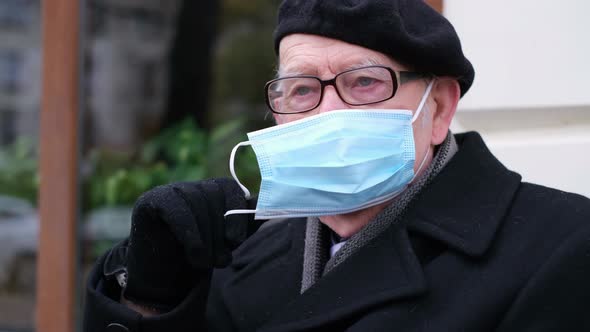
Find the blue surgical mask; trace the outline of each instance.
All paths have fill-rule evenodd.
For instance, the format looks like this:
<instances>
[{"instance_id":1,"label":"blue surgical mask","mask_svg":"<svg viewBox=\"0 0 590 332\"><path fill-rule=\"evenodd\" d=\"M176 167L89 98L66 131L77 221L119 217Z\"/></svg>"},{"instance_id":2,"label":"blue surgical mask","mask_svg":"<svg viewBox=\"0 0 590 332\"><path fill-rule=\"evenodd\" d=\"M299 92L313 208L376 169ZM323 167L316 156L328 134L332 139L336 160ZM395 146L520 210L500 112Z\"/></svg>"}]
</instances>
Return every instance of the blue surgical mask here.
<instances>
[{"instance_id":1,"label":"blue surgical mask","mask_svg":"<svg viewBox=\"0 0 590 332\"><path fill-rule=\"evenodd\" d=\"M255 210L231 210L225 214L255 213L255 219L263 219L336 215L356 211L388 201L401 193L414 180L415 146L412 124L418 117L423 108L434 82L430 82L414 115L411 110L391 109L351 109L330 111L284 124L248 133L249 140L238 144L232 151L230 159L230 171L248 198L251 194L238 180L233 169L235 153L240 146L251 145L255 152L259 166L262 180ZM426 153L417 173L423 166L427 157Z\"/></svg>"}]
</instances>

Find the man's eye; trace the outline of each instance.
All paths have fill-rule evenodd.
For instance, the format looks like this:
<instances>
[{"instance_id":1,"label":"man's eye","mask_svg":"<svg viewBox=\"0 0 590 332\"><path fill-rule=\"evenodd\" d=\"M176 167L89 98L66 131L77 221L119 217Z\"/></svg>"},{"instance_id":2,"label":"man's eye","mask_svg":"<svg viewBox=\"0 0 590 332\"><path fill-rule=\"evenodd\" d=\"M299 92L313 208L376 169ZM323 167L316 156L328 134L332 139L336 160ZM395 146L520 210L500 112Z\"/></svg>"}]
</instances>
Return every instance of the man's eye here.
<instances>
[{"instance_id":1,"label":"man's eye","mask_svg":"<svg viewBox=\"0 0 590 332\"><path fill-rule=\"evenodd\" d=\"M291 97L307 97L312 95L315 91L313 86L307 85L299 85L291 87L288 96Z\"/></svg>"},{"instance_id":2,"label":"man's eye","mask_svg":"<svg viewBox=\"0 0 590 332\"><path fill-rule=\"evenodd\" d=\"M356 84L357 86L366 87L376 83L377 80L373 78L369 77L359 77L358 79L357 77Z\"/></svg>"},{"instance_id":3,"label":"man's eye","mask_svg":"<svg viewBox=\"0 0 590 332\"><path fill-rule=\"evenodd\" d=\"M307 95L307 94L311 93L311 88L308 86L299 86L294 89L294 95L303 96Z\"/></svg>"}]
</instances>

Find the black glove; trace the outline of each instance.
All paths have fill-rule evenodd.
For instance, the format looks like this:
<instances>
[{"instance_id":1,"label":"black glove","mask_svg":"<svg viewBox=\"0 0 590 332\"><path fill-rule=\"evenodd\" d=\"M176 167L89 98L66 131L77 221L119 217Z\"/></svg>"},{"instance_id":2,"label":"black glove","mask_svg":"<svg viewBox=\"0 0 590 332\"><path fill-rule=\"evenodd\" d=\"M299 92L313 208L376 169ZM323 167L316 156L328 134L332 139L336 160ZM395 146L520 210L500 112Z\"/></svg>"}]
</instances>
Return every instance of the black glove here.
<instances>
[{"instance_id":1,"label":"black glove","mask_svg":"<svg viewBox=\"0 0 590 332\"><path fill-rule=\"evenodd\" d=\"M197 282L209 282L213 267L222 268L231 263L232 251L257 230L262 221L255 221L252 214L233 215L223 218L227 210L251 208L255 202L247 202L242 191L234 180L226 179L213 179L197 182L183 182L156 187L140 197L134 207L129 241L113 249L105 264L104 274L108 277L113 276L124 269L127 273L127 278L124 297L137 304L153 308L160 311L167 311L179 304Z\"/></svg>"}]
</instances>

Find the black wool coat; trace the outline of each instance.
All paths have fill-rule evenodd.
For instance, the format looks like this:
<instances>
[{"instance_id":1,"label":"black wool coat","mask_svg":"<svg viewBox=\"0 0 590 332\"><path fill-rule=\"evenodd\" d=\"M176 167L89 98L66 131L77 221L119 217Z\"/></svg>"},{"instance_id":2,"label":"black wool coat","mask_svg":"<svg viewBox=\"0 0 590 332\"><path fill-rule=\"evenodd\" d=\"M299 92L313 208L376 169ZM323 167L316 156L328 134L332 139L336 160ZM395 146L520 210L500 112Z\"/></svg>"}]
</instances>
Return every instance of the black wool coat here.
<instances>
[{"instance_id":1,"label":"black wool coat","mask_svg":"<svg viewBox=\"0 0 590 332\"><path fill-rule=\"evenodd\" d=\"M234 252L234 260L230 267L214 272L212 279L199 281L183 303L167 314L146 319L116 302L120 290L115 282L103 278L100 260L88 281L84 331L285 331L527 331L590 331L590 200L582 196L522 182L519 175L506 169L488 150L477 133L456 135L459 151L436 177L409 206L403 223L395 224L326 275L304 293L300 295L305 228L303 219L286 220L260 230Z\"/></svg>"}]
</instances>

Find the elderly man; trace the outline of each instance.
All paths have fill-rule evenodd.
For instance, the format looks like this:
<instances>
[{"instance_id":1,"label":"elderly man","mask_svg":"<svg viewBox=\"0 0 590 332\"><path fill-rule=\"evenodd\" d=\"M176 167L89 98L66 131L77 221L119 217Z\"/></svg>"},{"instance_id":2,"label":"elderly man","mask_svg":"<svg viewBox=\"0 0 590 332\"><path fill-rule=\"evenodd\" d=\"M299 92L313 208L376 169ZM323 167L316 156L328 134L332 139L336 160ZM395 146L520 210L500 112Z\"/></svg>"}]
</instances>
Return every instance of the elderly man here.
<instances>
[{"instance_id":1,"label":"elderly man","mask_svg":"<svg viewBox=\"0 0 590 332\"><path fill-rule=\"evenodd\" d=\"M97 263L88 283L84 325L86 331L444 331L589 331L590 275L590 203L587 198L519 181L521 176L506 169L492 156L476 132L452 136L448 129L461 96L467 92L474 77L473 67L463 55L458 37L449 22L420 0L285 0L280 8L275 43L279 58L278 78L266 84L267 103L279 125L249 134L249 141L237 146L252 145L259 162L262 180L257 202L249 199L249 191L237 181L220 179L167 185L144 194L136 204L129 240L115 247Z\"/></svg>"}]
</instances>

